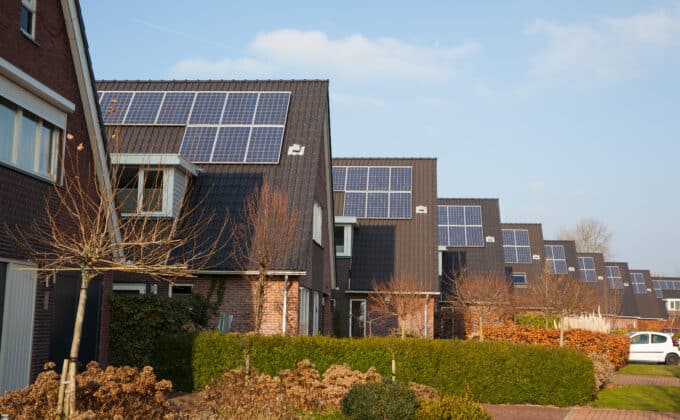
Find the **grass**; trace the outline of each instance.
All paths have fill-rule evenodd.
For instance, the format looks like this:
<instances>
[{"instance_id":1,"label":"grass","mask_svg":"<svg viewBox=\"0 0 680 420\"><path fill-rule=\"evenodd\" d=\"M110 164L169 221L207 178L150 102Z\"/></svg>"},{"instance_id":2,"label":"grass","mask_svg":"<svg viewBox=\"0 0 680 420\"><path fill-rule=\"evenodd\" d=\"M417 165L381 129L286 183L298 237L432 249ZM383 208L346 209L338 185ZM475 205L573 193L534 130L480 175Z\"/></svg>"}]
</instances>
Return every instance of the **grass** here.
<instances>
[{"instance_id":1,"label":"grass","mask_svg":"<svg viewBox=\"0 0 680 420\"><path fill-rule=\"evenodd\" d=\"M673 412L680 413L680 387L668 387L636 385L626 385L607 389L600 392L597 399L592 404L593 407L602 408L613 408L665 412Z\"/></svg>"},{"instance_id":2,"label":"grass","mask_svg":"<svg viewBox=\"0 0 680 420\"><path fill-rule=\"evenodd\" d=\"M618 371L619 374L640 375L648 375L680 378L680 366L674 366L650 364L628 364Z\"/></svg>"}]
</instances>

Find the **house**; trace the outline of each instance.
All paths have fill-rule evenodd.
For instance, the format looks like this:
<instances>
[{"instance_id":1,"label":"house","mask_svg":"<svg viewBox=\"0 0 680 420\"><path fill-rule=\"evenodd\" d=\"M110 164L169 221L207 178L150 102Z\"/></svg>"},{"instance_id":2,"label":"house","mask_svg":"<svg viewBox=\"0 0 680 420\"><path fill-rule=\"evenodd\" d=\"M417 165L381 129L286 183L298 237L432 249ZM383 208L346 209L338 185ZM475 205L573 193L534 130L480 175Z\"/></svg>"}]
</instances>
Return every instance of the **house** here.
<instances>
[{"instance_id":1,"label":"house","mask_svg":"<svg viewBox=\"0 0 680 420\"><path fill-rule=\"evenodd\" d=\"M653 285L650 270L629 269L630 286L633 292L634 299L637 307L637 314L640 320L663 320L669 318L665 306L659 302L653 289Z\"/></svg>"},{"instance_id":2,"label":"house","mask_svg":"<svg viewBox=\"0 0 680 420\"><path fill-rule=\"evenodd\" d=\"M672 325L677 328L680 324L680 277L658 277L652 276L652 283L655 295L665 307L667 313Z\"/></svg>"},{"instance_id":3,"label":"house","mask_svg":"<svg viewBox=\"0 0 680 420\"><path fill-rule=\"evenodd\" d=\"M535 223L501 223L503 251L506 269L509 273L516 293L524 293L521 289L525 289L536 283L545 270L544 246L542 228L541 224Z\"/></svg>"},{"instance_id":4,"label":"house","mask_svg":"<svg viewBox=\"0 0 680 420\"><path fill-rule=\"evenodd\" d=\"M578 279L577 273L578 261L575 242L568 240L544 240L545 263L548 272L552 274L567 275L571 278Z\"/></svg>"},{"instance_id":5,"label":"house","mask_svg":"<svg viewBox=\"0 0 680 420\"><path fill-rule=\"evenodd\" d=\"M608 297L609 299L609 292L608 281L605 280L606 272L603 253L585 253L577 252L578 270L578 276L579 280L591 286L593 294L596 298L599 309L601 313L606 313L609 306Z\"/></svg>"},{"instance_id":6,"label":"house","mask_svg":"<svg viewBox=\"0 0 680 420\"><path fill-rule=\"evenodd\" d=\"M414 294L424 298L422 315L410 321L408 328L422 335L433 336L434 304L440 294L437 270L437 235L436 159L424 158L333 158L333 178L336 252L337 256L337 289L333 293L336 316L336 334L358 338L369 335L384 335L398 326L398 320L377 312L371 304L371 295L376 296L376 287L389 288L395 278L413 283Z\"/></svg>"},{"instance_id":7,"label":"house","mask_svg":"<svg viewBox=\"0 0 680 420\"><path fill-rule=\"evenodd\" d=\"M261 332L265 334L329 334L332 327L330 295L335 286L335 268L329 108L327 81L100 81L97 86L113 164L118 168L117 191L122 217L151 216L173 223L190 207L212 217L212 224L202 235L198 242L212 243L219 239L217 226L227 217L232 225L243 225L246 199L259 187L269 184L287 198L288 209L298 211L296 236L282 252L280 265L268 270L272 279L266 287ZM218 282L224 284L219 313L231 321L230 330L240 332L252 331L254 326L256 267L243 265L233 258L229 244L206 266L197 271L197 280L155 283L139 277L118 277L111 286L113 292L156 293L172 297L195 293L208 295Z\"/></svg>"},{"instance_id":8,"label":"house","mask_svg":"<svg viewBox=\"0 0 680 420\"><path fill-rule=\"evenodd\" d=\"M33 223L44 223L47 214L44 204L48 200L56 208L55 186L59 187L68 179L77 176L99 184L103 191L109 191L109 179L91 66L80 8L77 0L49 1L26 0L18 1L1 0L0 5L0 157L0 222L25 233ZM47 361L64 359L68 355L80 282L78 273L37 273L30 257L3 229L0 239L0 393L28 385ZM101 292L101 281L97 279L88 291L89 301L81 346L81 360L88 361L98 358L98 329ZM64 229L77 228L64 221Z\"/></svg>"}]
</instances>

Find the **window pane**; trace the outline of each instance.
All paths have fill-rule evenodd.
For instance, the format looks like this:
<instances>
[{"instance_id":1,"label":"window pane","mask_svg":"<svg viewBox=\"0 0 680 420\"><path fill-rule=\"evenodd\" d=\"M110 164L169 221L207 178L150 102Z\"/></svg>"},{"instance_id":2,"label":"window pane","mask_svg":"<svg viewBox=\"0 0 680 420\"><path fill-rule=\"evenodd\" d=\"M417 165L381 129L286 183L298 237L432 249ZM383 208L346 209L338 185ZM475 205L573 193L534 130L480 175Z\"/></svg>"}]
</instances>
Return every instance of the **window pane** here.
<instances>
[{"instance_id":1,"label":"window pane","mask_svg":"<svg viewBox=\"0 0 680 420\"><path fill-rule=\"evenodd\" d=\"M37 121L34 120L25 115L22 115L21 130L18 148L17 164L20 168L31 170L35 170L35 158L36 136L36 132L38 125Z\"/></svg>"},{"instance_id":2,"label":"window pane","mask_svg":"<svg viewBox=\"0 0 680 420\"><path fill-rule=\"evenodd\" d=\"M14 126L15 110L0 102L0 160L7 161L7 162L11 161L12 157L13 134Z\"/></svg>"},{"instance_id":3,"label":"window pane","mask_svg":"<svg viewBox=\"0 0 680 420\"><path fill-rule=\"evenodd\" d=\"M21 28L27 33L33 35L32 18L33 13L25 6L22 5L21 9L20 22Z\"/></svg>"},{"instance_id":4,"label":"window pane","mask_svg":"<svg viewBox=\"0 0 680 420\"><path fill-rule=\"evenodd\" d=\"M526 275L521 273L517 274L513 274L511 277L512 283L515 284L526 284Z\"/></svg>"},{"instance_id":5,"label":"window pane","mask_svg":"<svg viewBox=\"0 0 680 420\"><path fill-rule=\"evenodd\" d=\"M163 185L163 171L144 171L144 181L143 202L142 211L157 212L162 211Z\"/></svg>"},{"instance_id":6,"label":"window pane","mask_svg":"<svg viewBox=\"0 0 680 420\"><path fill-rule=\"evenodd\" d=\"M344 227L335 227L335 245L336 253L340 253L340 254L344 253L345 248L344 237Z\"/></svg>"},{"instance_id":7,"label":"window pane","mask_svg":"<svg viewBox=\"0 0 680 420\"><path fill-rule=\"evenodd\" d=\"M53 130L49 127L43 126L41 130L40 140L39 147L39 151L38 171L43 174L49 175L51 171L52 142L53 136Z\"/></svg>"},{"instance_id":8,"label":"window pane","mask_svg":"<svg viewBox=\"0 0 680 420\"><path fill-rule=\"evenodd\" d=\"M652 343L657 344L659 344L666 343L667 339L667 337L665 336L654 334L652 334Z\"/></svg>"},{"instance_id":9,"label":"window pane","mask_svg":"<svg viewBox=\"0 0 680 420\"><path fill-rule=\"evenodd\" d=\"M137 180L138 170L135 168L124 168L119 175L116 196L116 205L121 213L137 213L137 197L138 189Z\"/></svg>"}]
</instances>

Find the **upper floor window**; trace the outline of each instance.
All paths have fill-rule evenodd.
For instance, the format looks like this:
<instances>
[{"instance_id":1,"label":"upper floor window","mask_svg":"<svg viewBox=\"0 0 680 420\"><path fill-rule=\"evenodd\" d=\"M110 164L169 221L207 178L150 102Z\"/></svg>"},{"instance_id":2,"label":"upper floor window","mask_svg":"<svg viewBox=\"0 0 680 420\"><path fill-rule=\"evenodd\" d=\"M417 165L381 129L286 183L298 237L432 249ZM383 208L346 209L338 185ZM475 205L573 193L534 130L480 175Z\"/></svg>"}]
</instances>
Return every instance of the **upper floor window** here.
<instances>
[{"instance_id":1,"label":"upper floor window","mask_svg":"<svg viewBox=\"0 0 680 420\"><path fill-rule=\"evenodd\" d=\"M313 211L313 240L320 245L322 245L322 228L323 214L322 207L316 202L314 202Z\"/></svg>"},{"instance_id":2,"label":"upper floor window","mask_svg":"<svg viewBox=\"0 0 680 420\"><path fill-rule=\"evenodd\" d=\"M163 216L167 215L170 211L166 191L165 170L159 169L144 169L136 167L122 167L117 178L116 205L122 215L145 214Z\"/></svg>"},{"instance_id":3,"label":"upper floor window","mask_svg":"<svg viewBox=\"0 0 680 420\"><path fill-rule=\"evenodd\" d=\"M62 131L56 127L16 105L0 100L0 161L37 175L56 181L57 175L59 147L61 143Z\"/></svg>"},{"instance_id":4,"label":"upper floor window","mask_svg":"<svg viewBox=\"0 0 680 420\"><path fill-rule=\"evenodd\" d=\"M352 257L352 238L353 230L352 225L335 225L335 245L336 257Z\"/></svg>"},{"instance_id":5,"label":"upper floor window","mask_svg":"<svg viewBox=\"0 0 680 420\"><path fill-rule=\"evenodd\" d=\"M667 300L666 301L666 306L667 310L672 311L680 311L680 299L669 299Z\"/></svg>"},{"instance_id":6,"label":"upper floor window","mask_svg":"<svg viewBox=\"0 0 680 420\"><path fill-rule=\"evenodd\" d=\"M563 245L545 245L546 262L549 272L553 274L567 274L568 272L565 250Z\"/></svg>"},{"instance_id":7,"label":"upper floor window","mask_svg":"<svg viewBox=\"0 0 680 420\"><path fill-rule=\"evenodd\" d=\"M20 25L21 29L24 33L32 38L36 37L35 36L35 26L36 4L36 0L22 0L20 19Z\"/></svg>"}]
</instances>

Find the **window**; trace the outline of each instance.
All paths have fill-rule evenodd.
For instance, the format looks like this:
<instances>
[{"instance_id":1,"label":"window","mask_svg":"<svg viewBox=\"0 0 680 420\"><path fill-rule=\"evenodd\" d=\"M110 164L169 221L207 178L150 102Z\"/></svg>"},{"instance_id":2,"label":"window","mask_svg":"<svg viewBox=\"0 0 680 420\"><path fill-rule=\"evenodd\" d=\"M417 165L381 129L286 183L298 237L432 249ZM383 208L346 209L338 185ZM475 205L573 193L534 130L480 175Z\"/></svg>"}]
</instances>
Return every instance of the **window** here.
<instances>
[{"instance_id":1,"label":"window","mask_svg":"<svg viewBox=\"0 0 680 420\"><path fill-rule=\"evenodd\" d=\"M353 230L351 225L343 225L335 227L335 249L337 257L351 257L352 253L352 236Z\"/></svg>"},{"instance_id":2,"label":"window","mask_svg":"<svg viewBox=\"0 0 680 420\"><path fill-rule=\"evenodd\" d=\"M309 335L309 289L300 286L299 291L299 335Z\"/></svg>"},{"instance_id":3,"label":"window","mask_svg":"<svg viewBox=\"0 0 680 420\"><path fill-rule=\"evenodd\" d=\"M481 206L446 205L438 206L438 216L439 246L464 247L483 247L484 243Z\"/></svg>"},{"instance_id":4,"label":"window","mask_svg":"<svg viewBox=\"0 0 680 420\"><path fill-rule=\"evenodd\" d=\"M366 299L350 299L349 330L349 337L364 337L366 334Z\"/></svg>"},{"instance_id":5,"label":"window","mask_svg":"<svg viewBox=\"0 0 680 420\"><path fill-rule=\"evenodd\" d=\"M526 273L513 273L511 276L511 280L513 285L518 286L522 286L526 285Z\"/></svg>"},{"instance_id":6,"label":"window","mask_svg":"<svg viewBox=\"0 0 680 420\"><path fill-rule=\"evenodd\" d=\"M579 273L581 280L585 282L597 282L597 276L594 262L594 258L590 257L578 257Z\"/></svg>"},{"instance_id":7,"label":"window","mask_svg":"<svg viewBox=\"0 0 680 420\"><path fill-rule=\"evenodd\" d=\"M529 234L527 229L502 229L503 246L505 263L531 263L531 253L529 243Z\"/></svg>"},{"instance_id":8,"label":"window","mask_svg":"<svg viewBox=\"0 0 680 420\"><path fill-rule=\"evenodd\" d=\"M680 311L680 299L669 299L667 300L666 301L666 306L667 310L672 311Z\"/></svg>"},{"instance_id":9,"label":"window","mask_svg":"<svg viewBox=\"0 0 680 420\"><path fill-rule=\"evenodd\" d=\"M23 109L8 102L0 100L0 161L56 182L57 176L57 158L62 135L61 130Z\"/></svg>"},{"instance_id":10,"label":"window","mask_svg":"<svg viewBox=\"0 0 680 420\"><path fill-rule=\"evenodd\" d=\"M134 167L122 167L118 175L116 197L116 205L122 215L143 214L161 215L162 216L169 215L170 207L166 199L165 179L166 171L155 169L142 169Z\"/></svg>"},{"instance_id":11,"label":"window","mask_svg":"<svg viewBox=\"0 0 680 420\"><path fill-rule=\"evenodd\" d=\"M323 211L320 205L316 202L314 202L313 213L313 239L317 244L322 245L322 231Z\"/></svg>"},{"instance_id":12,"label":"window","mask_svg":"<svg viewBox=\"0 0 680 420\"><path fill-rule=\"evenodd\" d=\"M113 294L137 295L141 295L146 294L146 285L141 283L113 283Z\"/></svg>"},{"instance_id":13,"label":"window","mask_svg":"<svg viewBox=\"0 0 680 420\"><path fill-rule=\"evenodd\" d=\"M662 335L654 334L651 335L651 340L652 344L662 344L667 342L667 337Z\"/></svg>"},{"instance_id":14,"label":"window","mask_svg":"<svg viewBox=\"0 0 680 420\"><path fill-rule=\"evenodd\" d=\"M545 245L546 262L548 267L549 272L553 274L567 274L568 270L566 260L565 250L563 245Z\"/></svg>"},{"instance_id":15,"label":"window","mask_svg":"<svg viewBox=\"0 0 680 420\"><path fill-rule=\"evenodd\" d=\"M312 335L318 335L319 331L320 306L320 296L319 292L315 291L313 293L313 306Z\"/></svg>"},{"instance_id":16,"label":"window","mask_svg":"<svg viewBox=\"0 0 680 420\"><path fill-rule=\"evenodd\" d=\"M35 26L36 4L36 0L22 0L20 19L20 27L23 33L34 39L35 36Z\"/></svg>"},{"instance_id":17,"label":"window","mask_svg":"<svg viewBox=\"0 0 680 420\"><path fill-rule=\"evenodd\" d=\"M192 294L193 284L171 284L169 288L169 297L174 297L191 296Z\"/></svg>"},{"instance_id":18,"label":"window","mask_svg":"<svg viewBox=\"0 0 680 420\"><path fill-rule=\"evenodd\" d=\"M631 344L649 344L649 335L647 334L638 334L640 335L633 336L631 339Z\"/></svg>"}]
</instances>

